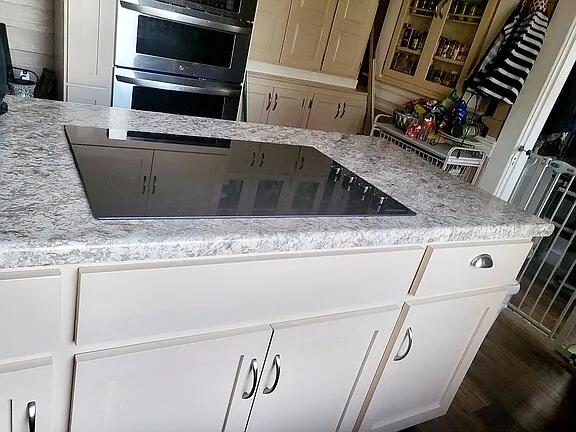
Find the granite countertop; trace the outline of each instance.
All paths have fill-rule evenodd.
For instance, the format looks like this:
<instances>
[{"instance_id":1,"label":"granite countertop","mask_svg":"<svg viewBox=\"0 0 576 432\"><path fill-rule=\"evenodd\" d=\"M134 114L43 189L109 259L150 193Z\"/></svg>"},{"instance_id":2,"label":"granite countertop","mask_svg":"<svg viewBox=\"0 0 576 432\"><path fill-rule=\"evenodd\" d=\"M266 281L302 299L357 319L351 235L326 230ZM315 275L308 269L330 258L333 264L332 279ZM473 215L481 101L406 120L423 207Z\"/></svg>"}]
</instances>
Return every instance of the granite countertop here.
<instances>
[{"instance_id":1,"label":"granite countertop","mask_svg":"<svg viewBox=\"0 0 576 432\"><path fill-rule=\"evenodd\" d=\"M551 234L552 225L507 206L504 202L465 183L401 149L376 138L254 124L188 117L75 104L8 97L9 113L0 117L0 268L178 258L227 254L275 252L494 239L524 239ZM415 211L417 216L371 217L153 220L97 220L92 217L64 132L65 124L262 141L299 145L310 145L325 153Z\"/></svg>"}]
</instances>

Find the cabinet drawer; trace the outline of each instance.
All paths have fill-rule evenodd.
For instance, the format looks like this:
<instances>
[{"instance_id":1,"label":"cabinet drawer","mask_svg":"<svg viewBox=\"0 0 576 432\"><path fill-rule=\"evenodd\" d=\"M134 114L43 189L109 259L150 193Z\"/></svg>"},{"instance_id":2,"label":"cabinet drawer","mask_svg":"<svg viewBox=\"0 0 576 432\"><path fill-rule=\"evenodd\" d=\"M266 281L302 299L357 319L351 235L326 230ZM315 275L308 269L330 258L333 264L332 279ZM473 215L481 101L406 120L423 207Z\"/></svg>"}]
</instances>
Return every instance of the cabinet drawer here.
<instances>
[{"instance_id":1,"label":"cabinet drawer","mask_svg":"<svg viewBox=\"0 0 576 432\"><path fill-rule=\"evenodd\" d=\"M80 270L76 343L85 344L193 330L221 329L260 324L401 302L408 291L424 250L413 247L366 253L323 255L312 254L302 257L253 260L239 259L199 259L192 264L183 262L180 266L149 268L126 268L119 270L114 267L86 268Z\"/></svg>"},{"instance_id":2,"label":"cabinet drawer","mask_svg":"<svg viewBox=\"0 0 576 432\"><path fill-rule=\"evenodd\" d=\"M51 432L52 394L52 358L48 357L34 360L0 365L0 431L26 432L30 431L28 413L35 408L35 417L33 421L37 432Z\"/></svg>"},{"instance_id":3,"label":"cabinet drawer","mask_svg":"<svg viewBox=\"0 0 576 432\"><path fill-rule=\"evenodd\" d=\"M494 244L496 243L477 243L461 246L440 245L428 247L426 251L410 292L417 296L428 296L460 292L477 289L502 286L510 282L514 281L532 245L530 241L520 241ZM478 267L473 264L477 263Z\"/></svg>"},{"instance_id":4,"label":"cabinet drawer","mask_svg":"<svg viewBox=\"0 0 576 432\"><path fill-rule=\"evenodd\" d=\"M6 358L46 352L50 350L58 338L60 314L61 290L61 277L59 271L17 271L13 272L0 272L0 342L0 360Z\"/></svg>"}]
</instances>

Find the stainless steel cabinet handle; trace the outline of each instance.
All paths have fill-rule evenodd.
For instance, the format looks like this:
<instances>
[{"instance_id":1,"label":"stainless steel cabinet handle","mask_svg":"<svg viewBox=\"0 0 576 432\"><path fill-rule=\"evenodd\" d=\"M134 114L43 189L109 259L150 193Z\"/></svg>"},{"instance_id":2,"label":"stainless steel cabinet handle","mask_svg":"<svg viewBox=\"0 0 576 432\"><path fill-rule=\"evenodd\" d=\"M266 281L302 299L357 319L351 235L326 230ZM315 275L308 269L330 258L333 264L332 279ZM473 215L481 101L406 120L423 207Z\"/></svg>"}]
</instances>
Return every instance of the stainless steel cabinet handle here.
<instances>
[{"instance_id":1,"label":"stainless steel cabinet handle","mask_svg":"<svg viewBox=\"0 0 576 432\"><path fill-rule=\"evenodd\" d=\"M413 332L411 327L408 327L408 328L402 341L401 347L402 346L405 339L408 338L408 346L406 350L402 355L398 354L394 357L394 361L400 361L407 357L411 350L413 342Z\"/></svg>"},{"instance_id":2,"label":"stainless steel cabinet handle","mask_svg":"<svg viewBox=\"0 0 576 432\"><path fill-rule=\"evenodd\" d=\"M27 416L28 420L29 432L35 432L36 418L37 411L36 408L36 401L32 401L27 403Z\"/></svg>"},{"instance_id":3,"label":"stainless steel cabinet handle","mask_svg":"<svg viewBox=\"0 0 576 432\"><path fill-rule=\"evenodd\" d=\"M157 185L157 177L155 176L153 177L152 194L155 194Z\"/></svg>"},{"instance_id":4,"label":"stainless steel cabinet handle","mask_svg":"<svg viewBox=\"0 0 576 432\"><path fill-rule=\"evenodd\" d=\"M250 166L250 167L254 167L256 159L256 152L253 152L252 159Z\"/></svg>"},{"instance_id":5,"label":"stainless steel cabinet handle","mask_svg":"<svg viewBox=\"0 0 576 432\"><path fill-rule=\"evenodd\" d=\"M272 109L272 111L275 111L276 107L277 109L278 101L278 96L276 92L275 96L275 100L274 105Z\"/></svg>"},{"instance_id":6,"label":"stainless steel cabinet handle","mask_svg":"<svg viewBox=\"0 0 576 432\"><path fill-rule=\"evenodd\" d=\"M262 167L264 163L265 155L263 152L261 155L261 160L259 166L260 167Z\"/></svg>"},{"instance_id":7,"label":"stainless steel cabinet handle","mask_svg":"<svg viewBox=\"0 0 576 432\"><path fill-rule=\"evenodd\" d=\"M280 377L281 370L280 361L280 356L278 353L274 358L273 367L274 365L275 373L275 379L271 387L265 387L264 391L262 392L265 394L269 394L273 392L274 392L277 387Z\"/></svg>"},{"instance_id":8,"label":"stainless steel cabinet handle","mask_svg":"<svg viewBox=\"0 0 576 432\"><path fill-rule=\"evenodd\" d=\"M142 193L143 194L145 194L147 186L147 176L144 176L143 180Z\"/></svg>"},{"instance_id":9,"label":"stainless steel cabinet handle","mask_svg":"<svg viewBox=\"0 0 576 432\"><path fill-rule=\"evenodd\" d=\"M344 102L343 107L342 114L341 112L340 118L341 118L345 115L346 111L346 102Z\"/></svg>"},{"instance_id":10,"label":"stainless steel cabinet handle","mask_svg":"<svg viewBox=\"0 0 576 432\"><path fill-rule=\"evenodd\" d=\"M474 258L470 263L471 266L484 269L492 268L494 264L491 256L487 254L481 254Z\"/></svg>"},{"instance_id":11,"label":"stainless steel cabinet handle","mask_svg":"<svg viewBox=\"0 0 576 432\"><path fill-rule=\"evenodd\" d=\"M256 359L252 359L251 363L250 364L250 372L252 376L252 386L249 392L244 392L242 396L242 399L249 399L253 396L255 392L257 387L258 377L258 364Z\"/></svg>"},{"instance_id":12,"label":"stainless steel cabinet handle","mask_svg":"<svg viewBox=\"0 0 576 432\"><path fill-rule=\"evenodd\" d=\"M303 98L302 107L303 108L304 108L306 100L307 99Z\"/></svg>"},{"instance_id":13,"label":"stainless steel cabinet handle","mask_svg":"<svg viewBox=\"0 0 576 432\"><path fill-rule=\"evenodd\" d=\"M272 101L272 97L271 93L268 93L268 102L266 107L265 110L268 111L271 105Z\"/></svg>"},{"instance_id":14,"label":"stainless steel cabinet handle","mask_svg":"<svg viewBox=\"0 0 576 432\"><path fill-rule=\"evenodd\" d=\"M339 116L340 115L341 103L338 103L338 107L337 112L334 118L335 119L337 119Z\"/></svg>"}]
</instances>

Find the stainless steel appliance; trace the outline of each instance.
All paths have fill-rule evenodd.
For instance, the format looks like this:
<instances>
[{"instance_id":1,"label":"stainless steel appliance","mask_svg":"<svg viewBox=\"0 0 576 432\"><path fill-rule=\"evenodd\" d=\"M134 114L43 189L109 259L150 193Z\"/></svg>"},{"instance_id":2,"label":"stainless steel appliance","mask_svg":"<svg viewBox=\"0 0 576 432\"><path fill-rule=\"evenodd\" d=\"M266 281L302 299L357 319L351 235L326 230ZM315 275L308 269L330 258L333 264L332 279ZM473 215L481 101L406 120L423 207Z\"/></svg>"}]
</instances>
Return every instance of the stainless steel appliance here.
<instances>
[{"instance_id":1,"label":"stainless steel appliance","mask_svg":"<svg viewBox=\"0 0 576 432\"><path fill-rule=\"evenodd\" d=\"M213 138L66 126L66 132L93 215L98 219L235 217L374 216L399 216L416 214L368 182L312 147Z\"/></svg>"},{"instance_id":2,"label":"stainless steel appliance","mask_svg":"<svg viewBox=\"0 0 576 432\"><path fill-rule=\"evenodd\" d=\"M240 86L244 78L256 1L252 0L118 0L116 47L113 100L113 106L231 119L235 119L239 102ZM172 100L180 102L169 107L162 102ZM184 109L190 102L194 109ZM206 112L196 109L206 105Z\"/></svg>"}]
</instances>

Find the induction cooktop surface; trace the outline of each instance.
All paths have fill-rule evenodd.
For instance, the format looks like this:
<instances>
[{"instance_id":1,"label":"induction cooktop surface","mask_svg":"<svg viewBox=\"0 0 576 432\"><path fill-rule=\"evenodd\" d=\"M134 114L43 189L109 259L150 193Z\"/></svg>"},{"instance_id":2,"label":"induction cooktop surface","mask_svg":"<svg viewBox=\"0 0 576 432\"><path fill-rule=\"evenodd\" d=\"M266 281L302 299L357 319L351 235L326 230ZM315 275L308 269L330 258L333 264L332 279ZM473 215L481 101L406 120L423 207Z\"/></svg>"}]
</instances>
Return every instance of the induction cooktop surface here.
<instances>
[{"instance_id":1,"label":"induction cooktop surface","mask_svg":"<svg viewBox=\"0 0 576 432\"><path fill-rule=\"evenodd\" d=\"M212 138L139 132L71 126L64 126L94 218L103 219L164 218L219 218L282 217L387 216L416 215L412 211L337 162L312 147Z\"/></svg>"}]
</instances>

